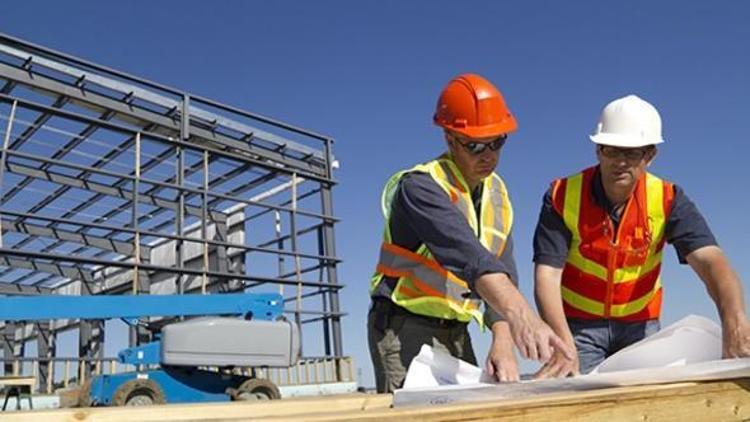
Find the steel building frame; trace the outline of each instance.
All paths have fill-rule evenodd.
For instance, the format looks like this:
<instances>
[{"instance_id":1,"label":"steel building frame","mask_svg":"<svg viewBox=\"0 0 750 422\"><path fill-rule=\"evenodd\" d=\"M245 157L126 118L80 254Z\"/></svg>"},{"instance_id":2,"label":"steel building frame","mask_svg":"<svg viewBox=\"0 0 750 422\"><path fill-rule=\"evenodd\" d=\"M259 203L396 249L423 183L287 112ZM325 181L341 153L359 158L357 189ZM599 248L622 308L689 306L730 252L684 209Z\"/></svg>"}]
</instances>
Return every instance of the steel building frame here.
<instances>
[{"instance_id":1,"label":"steel building frame","mask_svg":"<svg viewBox=\"0 0 750 422\"><path fill-rule=\"evenodd\" d=\"M0 295L71 294L203 294L239 291L280 291L285 296L285 311L303 327L303 339L323 327L318 353L303 349L306 356L343 357L338 283L332 194L334 161L332 138L136 77L0 33L0 245ZM32 324L4 323L1 329L6 373L10 372L9 357L24 357L24 343L35 338L39 359L56 359L55 336L63 330L79 329L79 358L88 360L102 358L104 329L101 321L79 320ZM149 332L138 326L130 331L131 345L145 340ZM144 323L157 325L164 322L153 319ZM41 382L49 375L40 370Z\"/></svg>"}]
</instances>

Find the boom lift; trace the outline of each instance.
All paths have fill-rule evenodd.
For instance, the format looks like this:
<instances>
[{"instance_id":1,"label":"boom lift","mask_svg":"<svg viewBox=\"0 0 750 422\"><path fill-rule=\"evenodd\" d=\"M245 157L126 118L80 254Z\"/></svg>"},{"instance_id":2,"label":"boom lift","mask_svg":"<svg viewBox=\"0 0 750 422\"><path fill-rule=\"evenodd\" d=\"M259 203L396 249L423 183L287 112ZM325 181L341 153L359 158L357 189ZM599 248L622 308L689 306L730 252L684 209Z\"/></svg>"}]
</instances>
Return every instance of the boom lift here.
<instances>
[{"instance_id":1,"label":"boom lift","mask_svg":"<svg viewBox=\"0 0 750 422\"><path fill-rule=\"evenodd\" d=\"M132 325L139 323L139 317L200 316L202 317L164 325L152 342L125 349L118 353L118 362L135 365L136 371L94 376L82 386L79 396L79 405L137 405L281 398L277 386L268 380L231 374L228 370L235 366L270 367L290 367L298 361L300 346L297 325L282 318L283 300L280 294L208 294L171 295L66 296L58 295L22 296L0 298L0 320L13 321L32 321L56 319L110 319L119 318ZM220 371L210 371L207 367L218 367Z\"/></svg>"}]
</instances>

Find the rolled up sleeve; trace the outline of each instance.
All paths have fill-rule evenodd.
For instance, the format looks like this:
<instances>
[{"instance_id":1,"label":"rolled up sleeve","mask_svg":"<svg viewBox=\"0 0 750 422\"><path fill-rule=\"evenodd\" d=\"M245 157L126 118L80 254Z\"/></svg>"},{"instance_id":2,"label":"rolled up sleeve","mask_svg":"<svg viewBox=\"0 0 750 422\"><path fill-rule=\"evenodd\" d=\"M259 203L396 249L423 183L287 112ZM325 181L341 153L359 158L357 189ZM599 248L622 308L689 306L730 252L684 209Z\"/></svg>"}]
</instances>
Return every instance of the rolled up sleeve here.
<instances>
[{"instance_id":1,"label":"rolled up sleeve","mask_svg":"<svg viewBox=\"0 0 750 422\"><path fill-rule=\"evenodd\" d=\"M702 247L717 245L717 242L705 219L696 206L688 197L681 188L675 186L675 194L671 211L665 229L665 233L667 242L673 245L677 253L678 259L681 264L687 264L686 256L692 252Z\"/></svg>"}]
</instances>

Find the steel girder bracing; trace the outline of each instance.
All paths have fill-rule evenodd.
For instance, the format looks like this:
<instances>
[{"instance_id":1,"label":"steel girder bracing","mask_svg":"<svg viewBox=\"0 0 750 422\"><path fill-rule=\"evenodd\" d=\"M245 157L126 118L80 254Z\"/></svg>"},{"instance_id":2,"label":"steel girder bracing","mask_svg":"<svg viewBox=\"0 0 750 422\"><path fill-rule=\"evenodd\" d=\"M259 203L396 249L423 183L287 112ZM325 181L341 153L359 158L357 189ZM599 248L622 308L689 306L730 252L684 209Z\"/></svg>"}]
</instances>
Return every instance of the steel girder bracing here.
<instances>
[{"instance_id":1,"label":"steel girder bracing","mask_svg":"<svg viewBox=\"0 0 750 422\"><path fill-rule=\"evenodd\" d=\"M336 163L332 153L332 138L139 78L4 35L0 34L0 275L0 295L172 294L270 290L284 293L287 313L303 325L306 353L318 356L343 357L338 283L332 193ZM11 370L8 358L18 356L27 341L36 340L39 356L56 357L55 336L62 330L79 328L79 355L90 360L103 357L104 327L100 320L66 320L30 325L9 321L2 325L5 371ZM131 331L131 343L143 342L149 334L140 327Z\"/></svg>"}]
</instances>

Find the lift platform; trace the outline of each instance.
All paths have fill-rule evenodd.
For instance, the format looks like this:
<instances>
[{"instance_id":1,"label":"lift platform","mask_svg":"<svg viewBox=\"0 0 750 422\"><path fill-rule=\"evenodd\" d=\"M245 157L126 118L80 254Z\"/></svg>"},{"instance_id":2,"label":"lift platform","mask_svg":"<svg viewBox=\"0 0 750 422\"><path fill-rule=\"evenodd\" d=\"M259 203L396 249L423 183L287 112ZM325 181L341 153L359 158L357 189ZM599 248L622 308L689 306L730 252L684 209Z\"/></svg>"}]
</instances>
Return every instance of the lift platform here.
<instances>
[{"instance_id":1,"label":"lift platform","mask_svg":"<svg viewBox=\"0 0 750 422\"><path fill-rule=\"evenodd\" d=\"M294 365L299 357L300 344L297 325L282 318L283 300L280 294L225 294L195 295L58 296L4 297L0 320L13 321L34 321L50 319L108 319L119 318L132 325L143 324L142 317L176 317L203 316L199 318L169 324L154 333L156 340L142 345L125 349L118 354L120 363L133 365L137 370L119 374L95 376L83 386L79 396L79 405L139 405L281 398L278 388L266 379L233 375L226 371L210 371L207 367L230 368L237 366L270 367L288 367Z\"/></svg>"}]
</instances>

